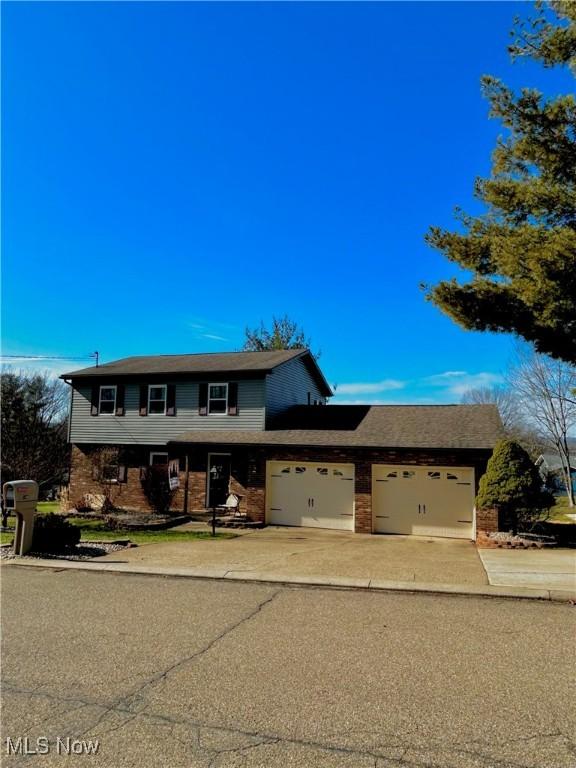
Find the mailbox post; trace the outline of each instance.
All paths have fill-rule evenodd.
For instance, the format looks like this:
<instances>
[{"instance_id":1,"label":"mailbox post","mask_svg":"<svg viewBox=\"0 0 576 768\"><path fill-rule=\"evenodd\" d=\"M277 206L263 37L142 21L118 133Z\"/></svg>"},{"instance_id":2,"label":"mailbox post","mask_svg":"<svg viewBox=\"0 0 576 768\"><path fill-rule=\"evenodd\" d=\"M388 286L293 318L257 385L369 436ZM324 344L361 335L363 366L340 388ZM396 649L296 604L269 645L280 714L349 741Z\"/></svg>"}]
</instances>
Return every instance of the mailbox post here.
<instances>
[{"instance_id":1,"label":"mailbox post","mask_svg":"<svg viewBox=\"0 0 576 768\"><path fill-rule=\"evenodd\" d=\"M31 480L19 480L5 483L3 487L3 501L6 512L11 511L16 515L16 527L13 547L15 554L22 555L29 551L32 545L34 522L38 498L38 484Z\"/></svg>"}]
</instances>

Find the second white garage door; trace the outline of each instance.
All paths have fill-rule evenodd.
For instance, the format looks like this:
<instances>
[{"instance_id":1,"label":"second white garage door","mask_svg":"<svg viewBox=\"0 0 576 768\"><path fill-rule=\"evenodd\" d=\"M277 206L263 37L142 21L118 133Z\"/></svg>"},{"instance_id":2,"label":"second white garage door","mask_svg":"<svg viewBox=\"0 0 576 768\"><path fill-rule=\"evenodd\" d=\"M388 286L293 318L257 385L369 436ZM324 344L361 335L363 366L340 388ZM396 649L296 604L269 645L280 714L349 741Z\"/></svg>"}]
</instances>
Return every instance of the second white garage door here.
<instances>
[{"instance_id":1,"label":"second white garage door","mask_svg":"<svg viewBox=\"0 0 576 768\"><path fill-rule=\"evenodd\" d=\"M300 462L268 462L266 492L267 522L271 524L349 530L354 531L354 466L344 464Z\"/></svg>"},{"instance_id":2,"label":"second white garage door","mask_svg":"<svg viewBox=\"0 0 576 768\"><path fill-rule=\"evenodd\" d=\"M474 472L472 468L396 465L373 465L372 486L372 500L375 532L473 539L474 535L473 513L474 505Z\"/></svg>"}]
</instances>

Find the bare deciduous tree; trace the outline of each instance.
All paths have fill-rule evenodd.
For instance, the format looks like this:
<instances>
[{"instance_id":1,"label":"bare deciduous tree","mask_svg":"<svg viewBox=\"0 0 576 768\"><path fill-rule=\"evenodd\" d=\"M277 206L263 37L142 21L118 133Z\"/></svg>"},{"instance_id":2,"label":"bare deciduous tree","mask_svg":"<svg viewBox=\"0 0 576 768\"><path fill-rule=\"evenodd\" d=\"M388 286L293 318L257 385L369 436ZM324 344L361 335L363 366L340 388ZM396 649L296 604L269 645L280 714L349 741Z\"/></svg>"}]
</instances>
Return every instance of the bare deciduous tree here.
<instances>
[{"instance_id":1,"label":"bare deciduous tree","mask_svg":"<svg viewBox=\"0 0 576 768\"><path fill-rule=\"evenodd\" d=\"M259 328L251 329L247 327L245 331L245 341L243 351L259 351L293 349L310 349L311 341L306 336L303 329L287 315L279 317L273 316L271 328L267 329L262 320ZM320 356L320 352L314 354L315 359Z\"/></svg>"},{"instance_id":2,"label":"bare deciduous tree","mask_svg":"<svg viewBox=\"0 0 576 768\"><path fill-rule=\"evenodd\" d=\"M566 490L569 506L574 507L574 495L570 473L571 458L570 453L569 434L576 425L576 405L570 393L576 385L576 368L567 363L528 351L522 349L518 354L518 362L510 374L510 385L521 404L521 408L530 424L535 427L548 446L558 453L562 467L562 477Z\"/></svg>"},{"instance_id":3,"label":"bare deciduous tree","mask_svg":"<svg viewBox=\"0 0 576 768\"><path fill-rule=\"evenodd\" d=\"M493 386L491 387L482 387L471 389L464 393L461 402L467 404L493 404L497 406L502 423L506 431L514 428L518 423L520 419L519 414L518 404L511 390L502 386Z\"/></svg>"},{"instance_id":4,"label":"bare deciduous tree","mask_svg":"<svg viewBox=\"0 0 576 768\"><path fill-rule=\"evenodd\" d=\"M68 387L61 381L52 377L47 373L33 373L3 369L1 380L1 397L2 401L1 416L2 436L1 457L2 483L17 478L33 479L41 485L62 482L69 463L69 451L67 443L66 415L69 397Z\"/></svg>"},{"instance_id":5,"label":"bare deciduous tree","mask_svg":"<svg viewBox=\"0 0 576 768\"><path fill-rule=\"evenodd\" d=\"M462 397L462 403L473 404L491 404L496 405L507 437L519 443L534 460L545 450L546 444L536 430L527 420L522 410L522 403L509 386L502 386L482 387L471 389L464 393Z\"/></svg>"}]
</instances>

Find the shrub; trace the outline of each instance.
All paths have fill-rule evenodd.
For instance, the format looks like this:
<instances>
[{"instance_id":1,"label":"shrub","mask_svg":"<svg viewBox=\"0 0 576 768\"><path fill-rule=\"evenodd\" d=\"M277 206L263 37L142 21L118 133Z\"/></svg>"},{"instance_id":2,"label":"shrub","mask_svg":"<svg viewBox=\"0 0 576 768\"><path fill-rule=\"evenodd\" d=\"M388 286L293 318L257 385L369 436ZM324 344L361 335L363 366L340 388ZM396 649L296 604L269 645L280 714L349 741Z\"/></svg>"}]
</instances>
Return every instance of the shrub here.
<instances>
[{"instance_id":1,"label":"shrub","mask_svg":"<svg viewBox=\"0 0 576 768\"><path fill-rule=\"evenodd\" d=\"M155 512L159 514L165 514L169 513L176 491L170 488L167 466L163 465L152 465L147 467L144 475L142 479L142 485L144 493L150 505Z\"/></svg>"},{"instance_id":2,"label":"shrub","mask_svg":"<svg viewBox=\"0 0 576 768\"><path fill-rule=\"evenodd\" d=\"M35 551L58 551L64 548L77 545L80 540L81 531L61 516L53 513L50 513L36 517L34 527L32 549Z\"/></svg>"},{"instance_id":3,"label":"shrub","mask_svg":"<svg viewBox=\"0 0 576 768\"><path fill-rule=\"evenodd\" d=\"M500 527L512 530L515 534L519 528L523 530L530 527L540 518L542 511L554 505L554 499L551 493L543 488L542 480L536 467L525 450L514 440L501 440L496 446L488 463L486 472L480 481L476 505L479 509L495 508L499 511Z\"/></svg>"}]
</instances>

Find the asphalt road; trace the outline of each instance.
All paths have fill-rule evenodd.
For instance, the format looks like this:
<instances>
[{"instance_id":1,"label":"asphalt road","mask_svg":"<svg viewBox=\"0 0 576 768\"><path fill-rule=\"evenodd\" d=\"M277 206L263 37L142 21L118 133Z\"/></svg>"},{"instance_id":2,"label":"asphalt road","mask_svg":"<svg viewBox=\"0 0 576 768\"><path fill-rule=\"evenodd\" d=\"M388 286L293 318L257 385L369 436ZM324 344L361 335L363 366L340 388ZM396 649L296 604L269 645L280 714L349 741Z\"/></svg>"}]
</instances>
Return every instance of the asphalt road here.
<instances>
[{"instance_id":1,"label":"asphalt road","mask_svg":"<svg viewBox=\"0 0 576 768\"><path fill-rule=\"evenodd\" d=\"M564 604L427 595L389 594L65 571L48 571L10 566L2 569L2 765L164 768L365 768L574 768L576 764L576 728L573 695L575 608ZM28 750L48 750L47 755L6 755L20 737L28 737ZM90 739L99 741L97 755L65 754Z\"/></svg>"}]
</instances>

